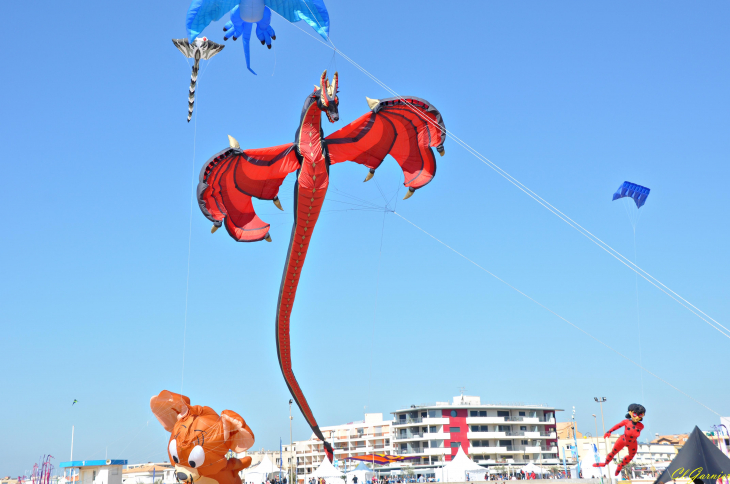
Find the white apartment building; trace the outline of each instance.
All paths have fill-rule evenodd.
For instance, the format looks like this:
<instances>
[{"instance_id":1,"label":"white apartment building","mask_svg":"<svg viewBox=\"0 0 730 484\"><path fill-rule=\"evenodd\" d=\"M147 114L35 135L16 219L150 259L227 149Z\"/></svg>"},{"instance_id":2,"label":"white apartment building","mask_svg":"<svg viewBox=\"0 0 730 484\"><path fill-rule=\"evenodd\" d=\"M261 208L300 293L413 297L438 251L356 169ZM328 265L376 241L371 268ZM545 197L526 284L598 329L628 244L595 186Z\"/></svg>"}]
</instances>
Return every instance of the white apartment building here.
<instances>
[{"instance_id":1,"label":"white apartment building","mask_svg":"<svg viewBox=\"0 0 730 484\"><path fill-rule=\"evenodd\" d=\"M408 465L424 468L440 466L454 457L460 446L474 462L484 466L524 465L531 462L546 465L558 464L558 454L555 412L561 410L544 405L502 404L482 404L480 397L462 395L453 398L452 402L439 402L427 405L415 405L392 412L395 417L392 440L394 453L400 455L418 455L419 459L408 461Z\"/></svg>"},{"instance_id":2,"label":"white apartment building","mask_svg":"<svg viewBox=\"0 0 730 484\"><path fill-rule=\"evenodd\" d=\"M358 463L344 460L349 457L373 453L392 454L391 420L383 420L383 413L370 413L365 415L365 420L340 425L321 427L324 437L333 445L334 455L340 469L344 471L356 467ZM315 471L325 457L323 443L312 434L309 440L295 442L294 446L297 464L297 475L301 478Z\"/></svg>"}]
</instances>

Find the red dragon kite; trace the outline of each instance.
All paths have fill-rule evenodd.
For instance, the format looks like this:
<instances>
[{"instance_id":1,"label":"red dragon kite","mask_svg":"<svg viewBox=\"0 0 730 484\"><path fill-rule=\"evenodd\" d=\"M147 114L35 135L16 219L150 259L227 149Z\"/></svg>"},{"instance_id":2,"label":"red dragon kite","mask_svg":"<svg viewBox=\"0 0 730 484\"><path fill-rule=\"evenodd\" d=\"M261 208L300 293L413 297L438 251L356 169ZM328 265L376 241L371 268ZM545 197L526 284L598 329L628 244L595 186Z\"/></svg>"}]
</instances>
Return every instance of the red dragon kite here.
<instances>
[{"instance_id":1,"label":"red dragon kite","mask_svg":"<svg viewBox=\"0 0 730 484\"><path fill-rule=\"evenodd\" d=\"M262 221L253 210L252 197L272 201L282 210L277 194L287 174L297 171L294 189L294 223L277 305L276 330L278 358L283 375L291 393L316 436L323 441L327 455L332 461L332 448L324 437L292 371L290 336L290 319L299 279L314 228L321 210L328 187L330 165L352 160L370 169L365 181L370 180L388 153L398 162L404 173L404 184L408 189L405 199L430 182L435 175L436 162L432 146L443 156L446 131L440 112L427 101L413 97L378 100L366 98L371 111L348 125L325 138L321 126L321 112L333 123L339 120L337 91L338 74L329 82L324 70L319 85L305 100L294 142L269 148L242 150L235 139L229 136L230 146L210 158L201 171L197 194L199 205L204 215L213 222L212 233L223 224L230 236L239 242L270 241L269 224Z\"/></svg>"}]
</instances>

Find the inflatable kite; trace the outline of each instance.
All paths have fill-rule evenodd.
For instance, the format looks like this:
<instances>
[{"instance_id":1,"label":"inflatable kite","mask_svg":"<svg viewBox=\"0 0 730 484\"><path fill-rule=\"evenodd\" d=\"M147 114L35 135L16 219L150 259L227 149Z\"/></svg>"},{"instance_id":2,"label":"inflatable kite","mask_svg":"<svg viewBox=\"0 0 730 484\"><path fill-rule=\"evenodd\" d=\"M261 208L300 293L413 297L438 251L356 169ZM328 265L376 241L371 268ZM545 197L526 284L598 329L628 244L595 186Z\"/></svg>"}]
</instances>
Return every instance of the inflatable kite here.
<instances>
[{"instance_id":1,"label":"inflatable kite","mask_svg":"<svg viewBox=\"0 0 730 484\"><path fill-rule=\"evenodd\" d=\"M405 178L404 185L409 189L404 198L410 198L415 191L429 183L435 175L436 162L432 147L444 155L445 128L440 112L427 101L413 97L378 100L366 98L371 111L325 138L321 126L321 113L325 113L329 121L334 123L339 119L337 90L338 76L336 72L330 85L325 70L313 94L306 97L293 143L262 149L241 149L237 141L229 136L230 146L210 158L201 171L197 194L199 205L203 213L213 224L212 233L224 224L229 235L239 242L271 241L268 223L263 222L254 212L252 197L272 201L282 210L278 197L279 188L288 174L297 172L294 190L294 222L277 304L276 331L278 358L283 375L291 393L316 436L323 441L328 457L332 460L332 447L325 440L292 370L289 327L291 313L305 257L328 189L330 166L345 161L354 161L370 169L365 181L370 180L386 156L390 154L402 168Z\"/></svg>"},{"instance_id":2,"label":"inflatable kite","mask_svg":"<svg viewBox=\"0 0 730 484\"><path fill-rule=\"evenodd\" d=\"M275 32L271 26L271 10L293 23L303 20L322 36L325 40L329 40L329 15L323 0L193 0L187 12L186 26L188 34L188 40L192 43L211 22L220 20L226 13L230 12L229 20L224 27L224 40L242 38L247 68L254 74L250 66L250 37L253 25L256 24L256 35L261 44L271 48L271 41L276 39Z\"/></svg>"},{"instance_id":3,"label":"inflatable kite","mask_svg":"<svg viewBox=\"0 0 730 484\"><path fill-rule=\"evenodd\" d=\"M383 454L366 454L358 456L348 457L347 456L346 460L360 461L377 464L384 465L396 462L400 462L408 460L420 459L421 456L403 456Z\"/></svg>"},{"instance_id":4,"label":"inflatable kite","mask_svg":"<svg viewBox=\"0 0 730 484\"><path fill-rule=\"evenodd\" d=\"M205 478L212 480L211 484L241 484L240 471L250 466L252 460L250 456L239 459L225 457L229 450L237 453L244 452L254 444L254 435L242 417L233 411L225 410L219 415L211 408L204 406L191 406L189 397L163 390L159 395L151 398L150 405L153 413L165 429L171 434L168 446L169 461L175 466L175 474L178 481L191 484Z\"/></svg>"},{"instance_id":5,"label":"inflatable kite","mask_svg":"<svg viewBox=\"0 0 730 484\"><path fill-rule=\"evenodd\" d=\"M604 467L626 446L629 453L623 459L617 467L614 475L618 476L620 472L634 457L637 452L637 442L641 432L644 428L642 421L646 411L642 405L638 404L631 404L628 408L628 412L625 419L610 429L603 437L608 438L612 433L622 427L626 427L624 433L616 442L612 450L607 456L604 463L597 463L592 466L596 467Z\"/></svg>"},{"instance_id":6,"label":"inflatable kite","mask_svg":"<svg viewBox=\"0 0 730 484\"><path fill-rule=\"evenodd\" d=\"M642 207L645 203L648 197L650 192L649 188L626 181L625 181L613 195L613 201L621 198L628 197L632 198L635 202L637 209Z\"/></svg>"},{"instance_id":7,"label":"inflatable kite","mask_svg":"<svg viewBox=\"0 0 730 484\"><path fill-rule=\"evenodd\" d=\"M187 122L190 122L193 113L195 97L195 92L199 68L199 64L200 60L208 60L223 50L224 46L211 41L203 37L195 39L191 44L187 39L171 39L175 46L188 58L194 59L189 90L189 101Z\"/></svg>"}]
</instances>

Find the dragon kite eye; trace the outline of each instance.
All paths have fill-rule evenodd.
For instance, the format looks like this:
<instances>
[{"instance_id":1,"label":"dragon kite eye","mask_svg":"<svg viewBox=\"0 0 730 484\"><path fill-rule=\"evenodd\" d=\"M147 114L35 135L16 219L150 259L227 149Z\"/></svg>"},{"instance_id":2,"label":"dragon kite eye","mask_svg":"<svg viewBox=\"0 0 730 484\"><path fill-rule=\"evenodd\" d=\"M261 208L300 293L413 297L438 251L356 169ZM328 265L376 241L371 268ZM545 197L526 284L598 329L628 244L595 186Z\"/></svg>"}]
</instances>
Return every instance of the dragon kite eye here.
<instances>
[{"instance_id":1,"label":"dragon kite eye","mask_svg":"<svg viewBox=\"0 0 730 484\"><path fill-rule=\"evenodd\" d=\"M204 450L200 445L196 445L190 453L188 460L190 467L195 468L200 466L204 464L205 458L205 454Z\"/></svg>"},{"instance_id":2,"label":"dragon kite eye","mask_svg":"<svg viewBox=\"0 0 730 484\"><path fill-rule=\"evenodd\" d=\"M168 450L172 458L172 459L175 463L179 463L179 457L178 459L176 440L174 439L169 442Z\"/></svg>"}]
</instances>

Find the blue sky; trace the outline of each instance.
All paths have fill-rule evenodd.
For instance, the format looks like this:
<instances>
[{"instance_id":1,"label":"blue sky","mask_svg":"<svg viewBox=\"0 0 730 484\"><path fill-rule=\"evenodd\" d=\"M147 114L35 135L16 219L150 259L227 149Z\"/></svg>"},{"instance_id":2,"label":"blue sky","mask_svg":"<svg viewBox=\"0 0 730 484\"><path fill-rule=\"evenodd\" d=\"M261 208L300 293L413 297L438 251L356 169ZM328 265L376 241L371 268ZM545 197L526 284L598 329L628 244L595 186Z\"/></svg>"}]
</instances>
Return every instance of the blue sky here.
<instances>
[{"instance_id":1,"label":"blue sky","mask_svg":"<svg viewBox=\"0 0 730 484\"><path fill-rule=\"evenodd\" d=\"M283 183L284 214L265 201L257 205L262 218L272 223L273 243L235 244L223 231L211 236L209 223L194 206L189 240L191 178L209 156L226 146L229 133L245 148L278 145L292 139L303 100L325 67L340 71L340 122L334 130L367 111L364 97L383 98L389 94L329 49L278 17L272 22L278 36L271 51L252 43L253 75L247 73L240 43L230 43L202 72L198 88L197 123L185 124L189 66L169 39L184 36L185 0L158 2L12 2L6 8L1 149L7 206L0 245L4 439L0 440L0 475L23 473L44 453L68 461L72 424L76 427L75 457L86 459L109 457L141 461L166 459L166 434L149 410L149 398L164 389L187 394L194 403L240 412L257 435L256 447L272 448L288 436L288 394L276 360L273 326L276 300L291 223L292 180ZM728 154L730 147L730 67L727 3L645 2L484 2L372 1L367 4L327 0L335 45L400 94L426 98L442 111L447 128L622 253L633 257L632 230L621 202L611 202L611 194L626 179L652 188L637 229L638 264L726 326L728 312ZM370 183L362 184L367 169L352 163L332 167L332 189L313 239L293 317L292 334L295 372L321 425L359 420L365 410L388 413L402 406L451 398L461 386L484 401L544 402L567 410L557 416L564 422L575 405L580 431L593 432L594 396L606 396L606 424L618 422L631 402L647 405L646 434L685 432L717 423L720 418L683 395L635 367L454 254L392 214L347 209L350 195L383 206L403 182L395 161L388 160ZM722 415L730 415L725 357L730 341L647 283L638 283L641 341L638 345L635 275L448 139L435 181L396 208L403 216L631 358L641 358L646 367ZM191 252L184 373L182 366L189 242ZM294 439L307 438L311 431L295 409ZM220 43L222 21L205 32Z\"/></svg>"}]
</instances>

